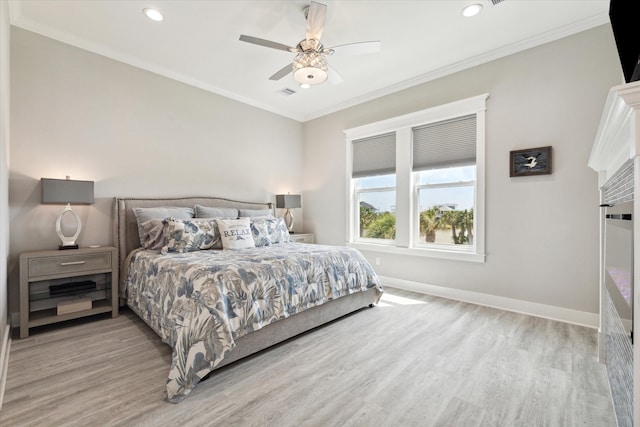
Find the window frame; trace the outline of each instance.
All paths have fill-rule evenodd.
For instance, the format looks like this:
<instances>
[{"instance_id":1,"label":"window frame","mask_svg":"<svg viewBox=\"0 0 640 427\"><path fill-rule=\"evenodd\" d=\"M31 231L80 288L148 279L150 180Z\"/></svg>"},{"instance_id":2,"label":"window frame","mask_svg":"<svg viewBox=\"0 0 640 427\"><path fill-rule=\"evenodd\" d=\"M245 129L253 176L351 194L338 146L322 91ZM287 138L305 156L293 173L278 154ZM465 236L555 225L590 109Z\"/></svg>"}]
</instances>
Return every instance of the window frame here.
<instances>
[{"instance_id":1,"label":"window frame","mask_svg":"<svg viewBox=\"0 0 640 427\"><path fill-rule=\"evenodd\" d=\"M480 95L373 123L345 130L346 140L346 207L346 245L362 250L405 255L409 255L477 262L485 262L484 227L485 201L485 123L486 101L490 94ZM474 247L463 250L455 245L416 245L415 226L418 215L416 203L417 197L415 181L415 173L412 166L412 128L463 116L476 114L476 169L474 211ZM391 244L383 243L363 241L359 239L359 207L355 207L357 203L354 180L352 176L353 160L353 141L390 132L396 132L396 239Z\"/></svg>"}]
</instances>

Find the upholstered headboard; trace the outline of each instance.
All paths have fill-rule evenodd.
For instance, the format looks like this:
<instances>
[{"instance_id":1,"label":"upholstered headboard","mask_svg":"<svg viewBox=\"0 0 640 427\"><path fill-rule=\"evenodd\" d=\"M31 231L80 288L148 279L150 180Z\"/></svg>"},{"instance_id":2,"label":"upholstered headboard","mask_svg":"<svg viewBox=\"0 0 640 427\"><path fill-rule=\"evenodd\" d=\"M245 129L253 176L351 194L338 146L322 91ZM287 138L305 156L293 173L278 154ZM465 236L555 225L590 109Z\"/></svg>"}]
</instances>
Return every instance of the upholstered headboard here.
<instances>
[{"instance_id":1,"label":"upholstered headboard","mask_svg":"<svg viewBox=\"0 0 640 427\"><path fill-rule=\"evenodd\" d=\"M209 207L225 207L243 209L270 209L273 211L273 204L269 202L263 203L245 202L213 197L182 197L178 198L114 198L114 227L113 231L114 243L118 250L120 272L124 271L123 264L128 254L133 250L140 247L140 243L136 218L133 208L144 207L194 207L196 204Z\"/></svg>"}]
</instances>

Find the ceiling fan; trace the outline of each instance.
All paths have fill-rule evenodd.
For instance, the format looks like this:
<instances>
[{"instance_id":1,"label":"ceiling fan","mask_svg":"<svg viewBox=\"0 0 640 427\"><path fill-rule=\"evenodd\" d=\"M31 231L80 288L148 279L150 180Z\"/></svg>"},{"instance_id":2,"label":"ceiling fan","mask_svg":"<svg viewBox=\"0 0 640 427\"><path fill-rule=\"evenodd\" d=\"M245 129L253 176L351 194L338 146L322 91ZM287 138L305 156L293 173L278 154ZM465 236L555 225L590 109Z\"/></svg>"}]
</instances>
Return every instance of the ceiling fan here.
<instances>
[{"instance_id":1,"label":"ceiling fan","mask_svg":"<svg viewBox=\"0 0 640 427\"><path fill-rule=\"evenodd\" d=\"M328 79L335 83L339 83L343 80L338 73L327 62L326 55L341 54L365 54L378 52L381 45L380 41L357 42L326 48L320 42L324 27L327 5L311 1L310 6L305 7L304 11L307 23L306 38L301 41L294 47L272 41L241 34L239 40L266 47L296 53L293 63L287 65L272 75L269 79L276 81L281 79L292 72L295 79L302 87L324 83Z\"/></svg>"}]
</instances>

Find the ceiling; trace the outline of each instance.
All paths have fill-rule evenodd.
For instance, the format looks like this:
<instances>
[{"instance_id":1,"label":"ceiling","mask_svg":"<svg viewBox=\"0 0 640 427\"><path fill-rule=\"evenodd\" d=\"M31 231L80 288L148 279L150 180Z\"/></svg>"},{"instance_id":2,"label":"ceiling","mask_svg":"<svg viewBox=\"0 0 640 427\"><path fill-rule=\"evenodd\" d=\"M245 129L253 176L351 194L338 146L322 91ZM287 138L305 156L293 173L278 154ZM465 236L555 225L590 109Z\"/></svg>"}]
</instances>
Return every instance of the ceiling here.
<instances>
[{"instance_id":1,"label":"ceiling","mask_svg":"<svg viewBox=\"0 0 640 427\"><path fill-rule=\"evenodd\" d=\"M237 39L244 34L294 46L304 38L306 26L303 10L309 0L239 1L235 0L10 0L11 24L40 34L302 122L482 63L607 23L609 0L414 0L410 1L316 0L328 6L322 43L327 47L362 41L381 41L381 52L367 55L327 57L329 64L340 73L343 80L339 85L328 82L306 89L299 88L291 74L276 82L267 78L292 61L294 54L242 42ZM470 3L483 4L482 12L473 18L462 17L461 10ZM162 22L151 21L141 12L144 7L154 7L165 16ZM281 93L286 88L296 91L287 97Z\"/></svg>"}]
</instances>

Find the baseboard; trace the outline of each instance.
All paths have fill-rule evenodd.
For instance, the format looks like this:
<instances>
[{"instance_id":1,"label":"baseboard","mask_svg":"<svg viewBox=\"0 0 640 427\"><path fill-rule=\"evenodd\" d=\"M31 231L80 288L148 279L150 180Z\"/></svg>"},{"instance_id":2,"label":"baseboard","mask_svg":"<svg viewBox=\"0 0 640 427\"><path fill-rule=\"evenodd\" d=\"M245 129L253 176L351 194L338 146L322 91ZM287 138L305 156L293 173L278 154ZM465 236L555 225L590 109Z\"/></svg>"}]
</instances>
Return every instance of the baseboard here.
<instances>
[{"instance_id":1,"label":"baseboard","mask_svg":"<svg viewBox=\"0 0 640 427\"><path fill-rule=\"evenodd\" d=\"M2 409L4 398L5 388L7 380L9 359L11 343L10 330L10 325L7 325L5 329L4 333L2 337L2 345L0 349L0 412Z\"/></svg>"},{"instance_id":2,"label":"baseboard","mask_svg":"<svg viewBox=\"0 0 640 427\"><path fill-rule=\"evenodd\" d=\"M597 314L520 300L481 293L445 287L383 276L378 276L383 284L391 287L475 304L529 315L597 329L599 324L599 315Z\"/></svg>"}]
</instances>

